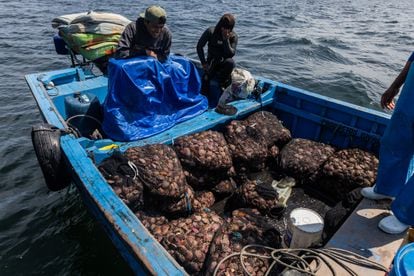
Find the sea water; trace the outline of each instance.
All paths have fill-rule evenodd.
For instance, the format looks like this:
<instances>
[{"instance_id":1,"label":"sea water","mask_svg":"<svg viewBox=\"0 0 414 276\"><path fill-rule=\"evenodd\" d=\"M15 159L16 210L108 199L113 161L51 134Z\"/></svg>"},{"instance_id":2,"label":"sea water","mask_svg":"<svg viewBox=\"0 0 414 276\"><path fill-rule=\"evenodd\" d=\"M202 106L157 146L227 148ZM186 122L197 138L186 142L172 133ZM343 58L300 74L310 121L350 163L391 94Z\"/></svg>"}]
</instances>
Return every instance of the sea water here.
<instances>
[{"instance_id":1,"label":"sea water","mask_svg":"<svg viewBox=\"0 0 414 276\"><path fill-rule=\"evenodd\" d=\"M42 121L34 100L24 79L25 74L65 68L70 65L70 59L66 56L57 55L54 50L51 20L59 15L92 10L120 13L133 21L148 5L156 3L164 7L168 14L167 22L173 34L172 51L197 59L195 47L199 37L206 28L214 25L223 13L230 12L236 15L235 31L239 34L239 42L235 59L238 66L248 70L255 75L259 75L349 102L378 110L381 95L397 75L413 49L413 9L412 0L263 0L249 1L245 0L161 1L58 0L54 1L42 0L0 0L0 104L0 275L127 275L132 273L98 224L89 215L76 189L68 189L58 193L48 193L29 138L31 126Z\"/></svg>"}]
</instances>

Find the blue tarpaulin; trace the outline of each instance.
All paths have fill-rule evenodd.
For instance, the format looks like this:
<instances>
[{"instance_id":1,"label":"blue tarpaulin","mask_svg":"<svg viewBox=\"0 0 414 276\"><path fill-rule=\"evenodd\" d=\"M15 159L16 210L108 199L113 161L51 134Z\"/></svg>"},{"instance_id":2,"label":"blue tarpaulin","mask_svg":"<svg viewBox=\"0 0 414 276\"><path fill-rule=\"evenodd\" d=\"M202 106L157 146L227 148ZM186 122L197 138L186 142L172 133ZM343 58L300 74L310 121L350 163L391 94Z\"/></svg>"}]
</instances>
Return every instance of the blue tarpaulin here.
<instances>
[{"instance_id":1,"label":"blue tarpaulin","mask_svg":"<svg viewBox=\"0 0 414 276\"><path fill-rule=\"evenodd\" d=\"M108 86L108 94L103 106L104 113L103 130L111 139L119 141L128 141L140 139L154 135L174 126L178 123L187 120L204 112L208 107L208 100L200 94L201 82L197 69L189 60L181 56L171 55L163 64L151 57L139 57L131 59L110 59L109 63Z\"/></svg>"}]
</instances>

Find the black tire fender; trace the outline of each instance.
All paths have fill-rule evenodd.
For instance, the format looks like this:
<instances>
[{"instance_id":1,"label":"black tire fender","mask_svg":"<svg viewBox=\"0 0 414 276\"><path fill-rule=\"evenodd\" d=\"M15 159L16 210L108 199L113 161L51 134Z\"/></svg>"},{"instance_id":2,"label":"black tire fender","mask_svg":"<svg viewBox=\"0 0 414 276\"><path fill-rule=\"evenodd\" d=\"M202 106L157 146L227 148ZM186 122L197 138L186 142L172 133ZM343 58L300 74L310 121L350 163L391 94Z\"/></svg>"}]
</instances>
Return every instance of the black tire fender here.
<instances>
[{"instance_id":1,"label":"black tire fender","mask_svg":"<svg viewBox=\"0 0 414 276\"><path fill-rule=\"evenodd\" d=\"M71 180L69 171L65 162L60 145L60 139L62 132L61 130L54 126L49 124L39 124L32 127L31 136L34 149L47 186L52 191L57 191L61 190L69 185Z\"/></svg>"}]
</instances>

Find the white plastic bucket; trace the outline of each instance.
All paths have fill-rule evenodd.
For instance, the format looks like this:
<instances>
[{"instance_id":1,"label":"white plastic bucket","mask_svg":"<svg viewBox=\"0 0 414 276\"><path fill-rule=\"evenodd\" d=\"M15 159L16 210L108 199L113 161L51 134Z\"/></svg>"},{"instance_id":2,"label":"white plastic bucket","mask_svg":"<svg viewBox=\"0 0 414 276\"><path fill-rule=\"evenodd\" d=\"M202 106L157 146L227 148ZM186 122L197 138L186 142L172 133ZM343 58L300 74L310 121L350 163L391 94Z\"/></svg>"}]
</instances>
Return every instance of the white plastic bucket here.
<instances>
[{"instance_id":1,"label":"white plastic bucket","mask_svg":"<svg viewBox=\"0 0 414 276\"><path fill-rule=\"evenodd\" d=\"M319 214L314 211L310 209L304 208L297 208L291 211L287 225L287 230L285 236L285 242L287 247L294 248L307 248L318 243L321 240L324 223L322 218Z\"/></svg>"}]
</instances>

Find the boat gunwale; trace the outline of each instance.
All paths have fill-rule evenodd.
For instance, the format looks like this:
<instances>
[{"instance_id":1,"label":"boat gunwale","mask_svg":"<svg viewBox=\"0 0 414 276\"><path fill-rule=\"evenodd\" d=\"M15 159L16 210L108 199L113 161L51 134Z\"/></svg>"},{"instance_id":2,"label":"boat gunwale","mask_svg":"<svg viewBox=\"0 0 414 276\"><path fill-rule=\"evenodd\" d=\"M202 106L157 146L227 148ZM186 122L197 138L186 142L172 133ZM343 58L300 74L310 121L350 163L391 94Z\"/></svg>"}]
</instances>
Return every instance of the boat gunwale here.
<instances>
[{"instance_id":1,"label":"boat gunwale","mask_svg":"<svg viewBox=\"0 0 414 276\"><path fill-rule=\"evenodd\" d=\"M88 197L97 209L93 215L98 218L101 213L104 218L103 227L107 232L124 257L131 261L127 252L121 252L125 249L133 254L142 266L151 274L165 273L169 275L181 275L187 273L166 250L157 242L140 221L115 193L99 172L96 166L88 156L87 151L72 134L61 137L62 147L68 162L73 169L71 170L78 188L83 191L83 195ZM269 82L272 86L272 90L262 95L262 101L267 105L274 102L277 110L277 98L281 88L298 98L307 99L324 106L332 107L332 104L341 108L341 111L375 121L381 124L386 123L391 116L388 114L335 99L302 89L256 76L259 81ZM44 85L38 78L44 73L26 75L26 79L44 120L60 128L68 127L63 118L59 113ZM258 110L260 103L256 102L249 110L233 116L218 117L216 125L232 119L236 119L253 110ZM152 138L129 142L121 143L121 149L155 142L157 138ZM233 103L237 107L249 102L247 99ZM167 143L174 140L170 139L159 139L159 143ZM200 131L203 127L199 129L192 129L182 135ZM154 253L147 250L146 245L154 249ZM140 267L132 265L140 273ZM141 244L145 239L150 244ZM111 205L110 201L116 202Z\"/></svg>"},{"instance_id":2,"label":"boat gunwale","mask_svg":"<svg viewBox=\"0 0 414 276\"><path fill-rule=\"evenodd\" d=\"M71 173L75 183L79 189L83 190L83 196L88 196L94 204L93 208L98 208L105 219L103 227L111 239L118 248L123 256L134 271L139 273L145 271L131 261L138 261L147 272L154 275L164 274L169 275L186 275L185 270L173 258L153 237L133 213L119 198L104 179L90 159L87 155L85 150L79 143L76 137L72 134L61 136L61 145L66 160L71 168ZM60 128L68 127L63 118L58 112L52 100L43 84L39 79L44 73L30 74L25 76L26 80L35 99L44 120L48 123ZM131 252L137 257L134 259L130 258L125 250ZM112 207L116 205L118 209L113 208L107 203L110 201L117 202ZM88 208L97 219L99 214ZM95 187L104 187L105 193ZM142 246L141 242L145 242L145 246Z\"/></svg>"}]
</instances>

